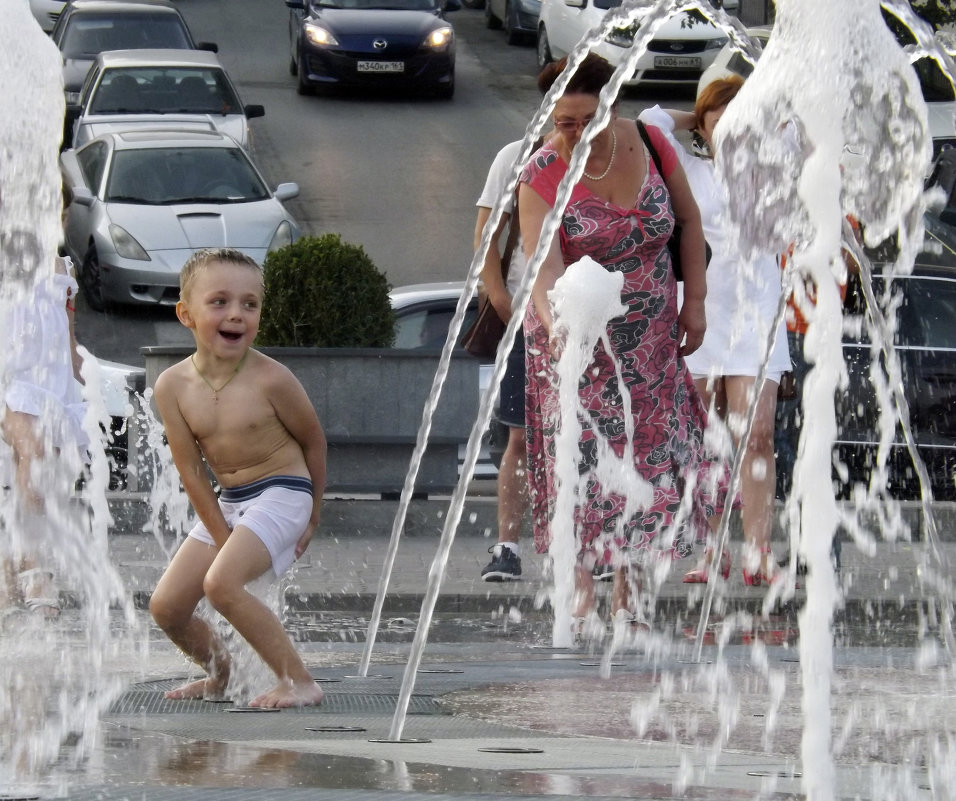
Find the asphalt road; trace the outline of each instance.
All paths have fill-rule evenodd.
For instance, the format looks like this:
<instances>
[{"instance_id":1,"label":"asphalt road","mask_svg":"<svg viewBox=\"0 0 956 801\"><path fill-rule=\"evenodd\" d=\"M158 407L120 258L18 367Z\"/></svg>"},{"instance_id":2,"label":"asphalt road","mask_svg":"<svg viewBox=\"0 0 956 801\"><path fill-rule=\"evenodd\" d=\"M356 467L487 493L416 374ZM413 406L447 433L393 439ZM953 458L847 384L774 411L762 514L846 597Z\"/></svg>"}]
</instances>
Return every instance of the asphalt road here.
<instances>
[{"instance_id":1,"label":"asphalt road","mask_svg":"<svg viewBox=\"0 0 956 801\"><path fill-rule=\"evenodd\" d=\"M345 240L362 246L393 285L464 278L472 258L474 204L493 156L502 145L523 135L542 98L536 87L537 70L534 46L509 47L502 32L486 29L483 11L464 9L448 15L458 34L455 98L449 101L403 96L299 97L289 71L288 12L282 0L177 0L197 40L217 41L221 60L236 83L244 102L264 104L267 116L252 121L254 157L270 184L296 180L302 193L287 205L307 234L338 233ZM78 339L100 358L142 366L141 346L192 342L189 333L178 324L171 308L127 307L96 315L80 301L77 319ZM664 90L632 93L620 100L620 114L635 116L644 106L658 102L689 108L694 93Z\"/></svg>"}]
</instances>

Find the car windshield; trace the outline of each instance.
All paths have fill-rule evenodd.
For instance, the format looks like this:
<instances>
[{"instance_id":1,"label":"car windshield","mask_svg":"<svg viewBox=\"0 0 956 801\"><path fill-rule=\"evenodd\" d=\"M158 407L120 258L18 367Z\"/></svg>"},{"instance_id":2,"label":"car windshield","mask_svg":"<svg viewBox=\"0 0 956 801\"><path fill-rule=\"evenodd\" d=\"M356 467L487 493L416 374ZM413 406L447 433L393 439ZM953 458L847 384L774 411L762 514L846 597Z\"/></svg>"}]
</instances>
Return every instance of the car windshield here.
<instances>
[{"instance_id":1,"label":"car windshield","mask_svg":"<svg viewBox=\"0 0 956 801\"><path fill-rule=\"evenodd\" d=\"M914 276L902 276L894 279L892 290L892 304L897 309L896 318L897 329L893 344L899 347L942 349L956 349L956 280L944 277ZM885 280L878 277L873 280L877 299L882 298L885 292ZM858 299L853 304L856 312L862 313L866 303L857 289L850 294ZM868 343L869 339L864 331L861 337L851 336L847 340Z\"/></svg>"},{"instance_id":2,"label":"car windshield","mask_svg":"<svg viewBox=\"0 0 956 801\"><path fill-rule=\"evenodd\" d=\"M227 204L260 201L269 197L269 191L239 147L206 148L169 147L165 148L120 150L114 153L107 185L106 202L148 205L170 205L184 203L206 203Z\"/></svg>"},{"instance_id":3,"label":"car windshield","mask_svg":"<svg viewBox=\"0 0 956 801\"><path fill-rule=\"evenodd\" d=\"M60 50L65 58L80 59L87 58L91 59L101 52L112 50L155 48L178 49L191 49L192 43L181 19L176 14L98 15L74 14L69 20L60 43Z\"/></svg>"},{"instance_id":4,"label":"car windshield","mask_svg":"<svg viewBox=\"0 0 956 801\"><path fill-rule=\"evenodd\" d=\"M319 0L312 5L320 9L397 10L428 11L436 11L439 7L439 3L434 0Z\"/></svg>"},{"instance_id":5,"label":"car windshield","mask_svg":"<svg viewBox=\"0 0 956 801\"><path fill-rule=\"evenodd\" d=\"M222 70L217 68L121 68L105 70L88 104L87 113L97 114L120 113L196 113L221 115L241 113L240 102Z\"/></svg>"}]
</instances>

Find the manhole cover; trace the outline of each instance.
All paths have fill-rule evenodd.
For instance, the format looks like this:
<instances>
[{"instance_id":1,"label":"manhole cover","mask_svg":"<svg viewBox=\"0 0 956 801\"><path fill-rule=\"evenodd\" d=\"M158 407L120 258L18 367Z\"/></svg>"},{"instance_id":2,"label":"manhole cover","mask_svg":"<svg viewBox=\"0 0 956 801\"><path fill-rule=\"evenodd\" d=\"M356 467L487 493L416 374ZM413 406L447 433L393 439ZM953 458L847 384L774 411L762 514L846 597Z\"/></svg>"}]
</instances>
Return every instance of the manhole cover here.
<instances>
[{"instance_id":1,"label":"manhole cover","mask_svg":"<svg viewBox=\"0 0 956 801\"><path fill-rule=\"evenodd\" d=\"M280 708L247 707L246 707L234 707L225 711L233 713L264 713L281 712Z\"/></svg>"},{"instance_id":2,"label":"manhole cover","mask_svg":"<svg viewBox=\"0 0 956 801\"><path fill-rule=\"evenodd\" d=\"M459 674L464 673L464 670L460 669L422 668L424 669L418 669L417 673L436 674Z\"/></svg>"},{"instance_id":3,"label":"manhole cover","mask_svg":"<svg viewBox=\"0 0 956 801\"><path fill-rule=\"evenodd\" d=\"M393 677L391 675L377 674L371 674L366 676L352 675L345 675L344 678L349 679L390 679Z\"/></svg>"},{"instance_id":4,"label":"manhole cover","mask_svg":"<svg viewBox=\"0 0 956 801\"><path fill-rule=\"evenodd\" d=\"M316 683L328 683L341 682L342 680L338 678L318 678L314 679Z\"/></svg>"},{"instance_id":5,"label":"manhole cover","mask_svg":"<svg viewBox=\"0 0 956 801\"><path fill-rule=\"evenodd\" d=\"M753 777L771 777L787 779L802 778L802 773L798 772L774 771L748 771L746 775Z\"/></svg>"},{"instance_id":6,"label":"manhole cover","mask_svg":"<svg viewBox=\"0 0 956 801\"><path fill-rule=\"evenodd\" d=\"M530 747L517 747L502 746L498 747L481 747L477 749L480 752L514 754L531 754L544 753L543 749Z\"/></svg>"},{"instance_id":7,"label":"manhole cover","mask_svg":"<svg viewBox=\"0 0 956 801\"><path fill-rule=\"evenodd\" d=\"M330 733L364 732L367 728L355 726L338 726L330 725L328 726L305 727L306 732L307 731Z\"/></svg>"},{"instance_id":8,"label":"manhole cover","mask_svg":"<svg viewBox=\"0 0 956 801\"><path fill-rule=\"evenodd\" d=\"M421 738L404 738L398 739L376 738L370 738L367 742L390 744L423 744L433 742L429 739Z\"/></svg>"}]
</instances>

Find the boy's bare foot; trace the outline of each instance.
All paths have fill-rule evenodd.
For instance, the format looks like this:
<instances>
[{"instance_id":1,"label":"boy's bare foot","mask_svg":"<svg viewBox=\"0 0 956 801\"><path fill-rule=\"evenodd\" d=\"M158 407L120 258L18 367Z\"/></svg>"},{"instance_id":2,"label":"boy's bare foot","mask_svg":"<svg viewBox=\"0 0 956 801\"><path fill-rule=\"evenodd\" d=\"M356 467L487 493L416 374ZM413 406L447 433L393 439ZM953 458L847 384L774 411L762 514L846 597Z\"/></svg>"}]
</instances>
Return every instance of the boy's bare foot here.
<instances>
[{"instance_id":1,"label":"boy's bare foot","mask_svg":"<svg viewBox=\"0 0 956 801\"><path fill-rule=\"evenodd\" d=\"M165 693L164 698L171 700L196 700L219 701L224 698L225 683L212 677L208 677L184 684Z\"/></svg>"},{"instance_id":2,"label":"boy's bare foot","mask_svg":"<svg viewBox=\"0 0 956 801\"><path fill-rule=\"evenodd\" d=\"M318 684L313 681L307 683L295 683L285 680L271 690L257 697L250 702L249 707L270 708L287 708L317 705L321 703L324 695Z\"/></svg>"}]
</instances>

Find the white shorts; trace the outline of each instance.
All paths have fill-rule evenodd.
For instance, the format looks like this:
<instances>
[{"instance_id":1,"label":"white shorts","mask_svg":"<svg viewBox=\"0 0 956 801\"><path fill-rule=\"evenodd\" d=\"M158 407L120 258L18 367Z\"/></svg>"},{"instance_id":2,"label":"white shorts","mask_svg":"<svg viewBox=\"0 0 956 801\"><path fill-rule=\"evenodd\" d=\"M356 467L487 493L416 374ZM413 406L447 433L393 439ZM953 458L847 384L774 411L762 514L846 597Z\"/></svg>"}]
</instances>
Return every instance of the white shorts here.
<instances>
[{"instance_id":1,"label":"white shorts","mask_svg":"<svg viewBox=\"0 0 956 801\"><path fill-rule=\"evenodd\" d=\"M768 371L766 374L766 380L773 382L779 386L783 374L782 371ZM692 374L692 379L696 381L704 379L709 379L710 375ZM752 378L756 376L748 376Z\"/></svg>"},{"instance_id":2,"label":"white shorts","mask_svg":"<svg viewBox=\"0 0 956 801\"><path fill-rule=\"evenodd\" d=\"M313 508L313 488L310 479L293 476L272 476L243 486L222 489L219 499L219 504L230 531L240 524L249 529L263 542L270 554L274 573L277 577L289 570L295 559L295 546L307 527ZM200 520L187 535L209 545L215 546L215 542L204 524Z\"/></svg>"}]
</instances>

